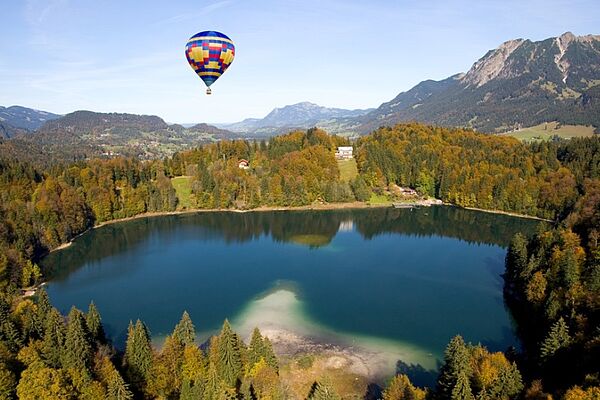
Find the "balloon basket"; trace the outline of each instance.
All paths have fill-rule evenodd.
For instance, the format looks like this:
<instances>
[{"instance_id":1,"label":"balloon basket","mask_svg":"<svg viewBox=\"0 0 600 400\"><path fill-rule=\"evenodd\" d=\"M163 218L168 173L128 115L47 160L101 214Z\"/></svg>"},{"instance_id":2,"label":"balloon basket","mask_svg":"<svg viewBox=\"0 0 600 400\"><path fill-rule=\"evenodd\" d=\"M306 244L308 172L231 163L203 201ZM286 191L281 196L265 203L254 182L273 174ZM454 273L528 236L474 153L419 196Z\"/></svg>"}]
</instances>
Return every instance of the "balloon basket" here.
<instances>
[{"instance_id":1,"label":"balloon basket","mask_svg":"<svg viewBox=\"0 0 600 400\"><path fill-rule=\"evenodd\" d=\"M207 88L206 93L207 95L211 95L212 92L210 88Z\"/></svg>"}]
</instances>

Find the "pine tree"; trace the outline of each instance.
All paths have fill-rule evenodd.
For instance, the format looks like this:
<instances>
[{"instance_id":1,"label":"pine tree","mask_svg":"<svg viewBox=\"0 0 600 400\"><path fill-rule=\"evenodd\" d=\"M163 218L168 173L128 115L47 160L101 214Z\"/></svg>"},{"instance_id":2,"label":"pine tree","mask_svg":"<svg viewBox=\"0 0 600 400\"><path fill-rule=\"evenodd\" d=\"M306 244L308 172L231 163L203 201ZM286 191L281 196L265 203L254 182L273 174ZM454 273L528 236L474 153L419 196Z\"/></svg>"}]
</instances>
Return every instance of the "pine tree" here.
<instances>
[{"instance_id":1,"label":"pine tree","mask_svg":"<svg viewBox=\"0 0 600 400\"><path fill-rule=\"evenodd\" d=\"M444 358L444 363L440 370L438 378L438 387L437 392L445 399L449 399L457 383L458 378L461 373L464 373L468 378L471 374L470 351L468 347L461 336L457 334L450 342L446 348Z\"/></svg>"},{"instance_id":2,"label":"pine tree","mask_svg":"<svg viewBox=\"0 0 600 400\"><path fill-rule=\"evenodd\" d=\"M17 380L15 375L4 363L0 363L0 399L11 399L14 397L13 394L17 384Z\"/></svg>"},{"instance_id":3,"label":"pine tree","mask_svg":"<svg viewBox=\"0 0 600 400\"><path fill-rule=\"evenodd\" d=\"M203 394L202 387L201 383L194 384L189 380L185 379L182 383L179 399L182 400L198 400L203 398Z\"/></svg>"},{"instance_id":4,"label":"pine tree","mask_svg":"<svg viewBox=\"0 0 600 400\"><path fill-rule=\"evenodd\" d=\"M243 367L239 340L237 336L232 330L229 322L225 320L223 327L219 336L218 345L218 362L216 366L220 378L230 387L235 387L238 380L242 375Z\"/></svg>"},{"instance_id":5,"label":"pine tree","mask_svg":"<svg viewBox=\"0 0 600 400\"><path fill-rule=\"evenodd\" d=\"M279 373L279 366L278 359L275 354L270 340L266 337L263 340L264 349L263 352L263 356L267 364L268 365L272 368L278 373Z\"/></svg>"},{"instance_id":6,"label":"pine tree","mask_svg":"<svg viewBox=\"0 0 600 400\"><path fill-rule=\"evenodd\" d=\"M475 399L472 393L467 373L462 372L458 374L456 384L452 390L450 399L453 400L475 400Z\"/></svg>"},{"instance_id":7,"label":"pine tree","mask_svg":"<svg viewBox=\"0 0 600 400\"><path fill-rule=\"evenodd\" d=\"M195 328L189 315L186 310L184 311L180 321L175 327L173 333L172 337L180 342L183 346L193 343L195 339Z\"/></svg>"},{"instance_id":8,"label":"pine tree","mask_svg":"<svg viewBox=\"0 0 600 400\"><path fill-rule=\"evenodd\" d=\"M64 368L71 368L75 370L81 370L89 371L92 359L92 347L90 343L90 339L83 313L74 307L69 312L62 363Z\"/></svg>"},{"instance_id":9,"label":"pine tree","mask_svg":"<svg viewBox=\"0 0 600 400\"><path fill-rule=\"evenodd\" d=\"M568 326L562 317L553 324L546 338L543 342L541 348L541 359L546 360L553 356L558 350L569 346L571 342Z\"/></svg>"},{"instance_id":10,"label":"pine tree","mask_svg":"<svg viewBox=\"0 0 600 400\"><path fill-rule=\"evenodd\" d=\"M144 384L149 374L152 365L153 357L149 334L147 329L143 323L138 319L134 325L130 322L126 344L124 361L128 378L133 385L139 390L143 389Z\"/></svg>"},{"instance_id":11,"label":"pine tree","mask_svg":"<svg viewBox=\"0 0 600 400\"><path fill-rule=\"evenodd\" d=\"M497 398L501 399L512 398L522 391L524 386L523 384L521 375L515 363L513 362L502 367L498 374L498 378L494 383L490 389L490 394L492 398Z\"/></svg>"},{"instance_id":12,"label":"pine tree","mask_svg":"<svg viewBox=\"0 0 600 400\"><path fill-rule=\"evenodd\" d=\"M36 316L41 325L42 331L38 333L42 337L44 334L43 330L45 329L46 319L49 313L52 308L52 306L50 302L49 297L43 286L38 290L37 301L37 305Z\"/></svg>"},{"instance_id":13,"label":"pine tree","mask_svg":"<svg viewBox=\"0 0 600 400\"><path fill-rule=\"evenodd\" d=\"M220 394L221 386L222 388L221 382L219 378L216 366L211 362L209 366L206 379L206 383L204 387L204 400L218 400Z\"/></svg>"},{"instance_id":14,"label":"pine tree","mask_svg":"<svg viewBox=\"0 0 600 400\"><path fill-rule=\"evenodd\" d=\"M16 325L11 318L10 305L4 297L0 297L0 341L4 341L12 352L16 353L23 345L23 339Z\"/></svg>"},{"instance_id":15,"label":"pine tree","mask_svg":"<svg viewBox=\"0 0 600 400\"><path fill-rule=\"evenodd\" d=\"M524 270L526 270L528 257L527 244L527 239L520 233L516 233L510 243L506 257L506 276L507 286L511 287L514 290L520 279Z\"/></svg>"},{"instance_id":16,"label":"pine tree","mask_svg":"<svg viewBox=\"0 0 600 400\"><path fill-rule=\"evenodd\" d=\"M0 323L0 340L5 342L8 346L11 351L16 353L23 345L23 339L20 332L13 321L7 319L5 322Z\"/></svg>"},{"instance_id":17,"label":"pine tree","mask_svg":"<svg viewBox=\"0 0 600 400\"><path fill-rule=\"evenodd\" d=\"M257 363L260 361L261 357L264 357L265 353L264 348L263 338L258 328L255 328L253 331L250 343L248 350L248 364L247 368L250 369Z\"/></svg>"},{"instance_id":18,"label":"pine tree","mask_svg":"<svg viewBox=\"0 0 600 400\"><path fill-rule=\"evenodd\" d=\"M55 308L51 308L47 315L45 325L42 347L42 352L47 364L52 367L57 368L61 366L61 356L66 334L66 329L61 315Z\"/></svg>"},{"instance_id":19,"label":"pine tree","mask_svg":"<svg viewBox=\"0 0 600 400\"><path fill-rule=\"evenodd\" d=\"M129 389L127 385L117 370L115 369L111 374L108 382L107 389L107 400L129 400L133 398L133 394Z\"/></svg>"},{"instance_id":20,"label":"pine tree","mask_svg":"<svg viewBox=\"0 0 600 400\"><path fill-rule=\"evenodd\" d=\"M86 322L89 332L91 336L92 340L96 341L105 342L105 337L100 315L93 301L89 305L88 312L86 315Z\"/></svg>"}]
</instances>

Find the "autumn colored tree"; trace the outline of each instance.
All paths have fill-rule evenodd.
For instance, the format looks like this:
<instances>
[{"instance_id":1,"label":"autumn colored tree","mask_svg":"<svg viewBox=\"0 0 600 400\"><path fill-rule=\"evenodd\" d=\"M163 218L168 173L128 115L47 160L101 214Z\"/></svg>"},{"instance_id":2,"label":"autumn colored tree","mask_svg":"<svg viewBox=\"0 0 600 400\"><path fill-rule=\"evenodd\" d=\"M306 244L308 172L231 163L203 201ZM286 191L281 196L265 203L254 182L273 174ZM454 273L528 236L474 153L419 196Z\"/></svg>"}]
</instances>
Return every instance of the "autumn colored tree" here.
<instances>
[{"instance_id":1,"label":"autumn colored tree","mask_svg":"<svg viewBox=\"0 0 600 400\"><path fill-rule=\"evenodd\" d=\"M67 375L61 370L49 368L40 363L34 363L27 368L21 375L17 388L17 395L19 399L30 400L69 400L73 398L74 389L69 382Z\"/></svg>"},{"instance_id":2,"label":"autumn colored tree","mask_svg":"<svg viewBox=\"0 0 600 400\"><path fill-rule=\"evenodd\" d=\"M395 375L386 388L383 393L383 400L425 400L427 393L426 391L414 386L406 375Z\"/></svg>"}]
</instances>

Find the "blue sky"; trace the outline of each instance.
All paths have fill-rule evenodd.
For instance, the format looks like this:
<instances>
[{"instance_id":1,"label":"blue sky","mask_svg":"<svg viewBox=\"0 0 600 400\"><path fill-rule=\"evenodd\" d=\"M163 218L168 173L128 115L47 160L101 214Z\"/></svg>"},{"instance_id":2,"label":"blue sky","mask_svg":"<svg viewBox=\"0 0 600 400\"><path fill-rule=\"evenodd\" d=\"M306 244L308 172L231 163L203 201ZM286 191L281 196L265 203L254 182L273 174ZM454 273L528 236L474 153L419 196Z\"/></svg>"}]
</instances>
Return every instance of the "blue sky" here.
<instances>
[{"instance_id":1,"label":"blue sky","mask_svg":"<svg viewBox=\"0 0 600 400\"><path fill-rule=\"evenodd\" d=\"M248 117L262 117L275 107L302 101L310 101L329 107L360 108L375 107L426 79L440 79L465 70L488 50L507 40L520 37L539 40L569 31L579 35L600 32L600 1L526 1L434 1L266 0L262 1L224 0L197 1L67 0L3 0L0 6L0 105L9 106L15 104L61 113L82 109L107 112L126 112L158 115L170 122L233 122ZM204 95L205 86L188 65L184 55L184 46L190 36L202 30L216 30L226 33L236 43L236 57L230 68L213 86L213 96Z\"/></svg>"}]
</instances>

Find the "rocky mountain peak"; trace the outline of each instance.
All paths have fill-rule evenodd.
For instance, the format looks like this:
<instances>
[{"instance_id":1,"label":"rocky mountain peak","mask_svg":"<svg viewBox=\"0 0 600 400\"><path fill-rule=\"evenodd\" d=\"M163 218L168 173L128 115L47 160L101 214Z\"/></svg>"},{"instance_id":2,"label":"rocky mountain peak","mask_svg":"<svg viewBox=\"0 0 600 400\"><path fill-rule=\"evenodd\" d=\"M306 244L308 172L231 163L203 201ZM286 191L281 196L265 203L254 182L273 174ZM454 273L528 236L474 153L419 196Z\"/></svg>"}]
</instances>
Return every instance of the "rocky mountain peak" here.
<instances>
[{"instance_id":1,"label":"rocky mountain peak","mask_svg":"<svg viewBox=\"0 0 600 400\"><path fill-rule=\"evenodd\" d=\"M472 85L479 87L500 75L506 64L507 60L510 56L525 40L523 39L516 39L507 41L500 45L497 49L489 51L486 55L476 62L462 79L462 81L468 85Z\"/></svg>"}]
</instances>

